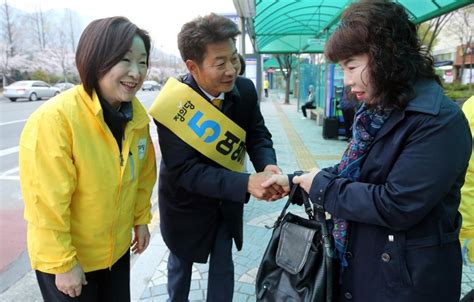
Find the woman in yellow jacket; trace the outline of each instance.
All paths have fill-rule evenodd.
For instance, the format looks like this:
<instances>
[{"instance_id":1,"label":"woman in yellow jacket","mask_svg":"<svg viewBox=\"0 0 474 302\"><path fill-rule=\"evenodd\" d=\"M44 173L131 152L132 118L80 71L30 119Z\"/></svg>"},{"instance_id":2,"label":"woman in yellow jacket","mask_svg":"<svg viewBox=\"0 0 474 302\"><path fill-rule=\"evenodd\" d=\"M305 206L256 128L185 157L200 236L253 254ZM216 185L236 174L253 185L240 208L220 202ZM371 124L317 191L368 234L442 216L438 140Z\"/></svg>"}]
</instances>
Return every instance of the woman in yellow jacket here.
<instances>
[{"instance_id":1,"label":"woman in yellow jacket","mask_svg":"<svg viewBox=\"0 0 474 302\"><path fill-rule=\"evenodd\" d=\"M149 118L146 111L135 96L142 84L147 72L150 49L149 34L121 16L92 21L84 31L77 46L76 63L82 84L64 92L42 105L27 121L20 140L20 177L25 206L25 218L28 223L28 249L32 267L35 271L44 301L130 301L129 277L130 261L129 250L141 254L148 245L150 237L147 224L151 221L150 204L151 192L156 180L156 167L154 149L149 133Z\"/></svg>"},{"instance_id":2,"label":"woman in yellow jacket","mask_svg":"<svg viewBox=\"0 0 474 302\"><path fill-rule=\"evenodd\" d=\"M461 198L460 211L463 217L463 221L460 235L463 246L463 252L465 259L474 263L474 154L472 152L465 178L465 182L461 190ZM462 109L469 123L471 132L474 136L474 96L471 96L463 105Z\"/></svg>"}]
</instances>

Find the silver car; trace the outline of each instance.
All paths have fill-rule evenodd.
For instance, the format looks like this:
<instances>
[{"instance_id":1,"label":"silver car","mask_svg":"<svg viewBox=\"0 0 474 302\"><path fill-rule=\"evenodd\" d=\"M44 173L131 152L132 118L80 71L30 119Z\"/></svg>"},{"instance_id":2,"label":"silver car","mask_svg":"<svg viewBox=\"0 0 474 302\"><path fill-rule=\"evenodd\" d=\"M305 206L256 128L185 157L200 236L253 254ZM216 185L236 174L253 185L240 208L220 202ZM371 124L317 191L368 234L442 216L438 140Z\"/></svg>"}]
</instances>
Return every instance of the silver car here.
<instances>
[{"instance_id":1,"label":"silver car","mask_svg":"<svg viewBox=\"0 0 474 302\"><path fill-rule=\"evenodd\" d=\"M61 83L57 83L53 85L55 87L59 89L61 90L59 91L64 91L69 89L75 86L74 84L67 82L59 82Z\"/></svg>"},{"instance_id":2,"label":"silver car","mask_svg":"<svg viewBox=\"0 0 474 302\"><path fill-rule=\"evenodd\" d=\"M25 81L21 81L15 82L10 85L5 87L3 94L4 96L14 102L18 99L24 98L30 101L35 101L39 99L52 97L60 93L60 89L53 87L45 82L37 80L27 80Z\"/></svg>"}]
</instances>

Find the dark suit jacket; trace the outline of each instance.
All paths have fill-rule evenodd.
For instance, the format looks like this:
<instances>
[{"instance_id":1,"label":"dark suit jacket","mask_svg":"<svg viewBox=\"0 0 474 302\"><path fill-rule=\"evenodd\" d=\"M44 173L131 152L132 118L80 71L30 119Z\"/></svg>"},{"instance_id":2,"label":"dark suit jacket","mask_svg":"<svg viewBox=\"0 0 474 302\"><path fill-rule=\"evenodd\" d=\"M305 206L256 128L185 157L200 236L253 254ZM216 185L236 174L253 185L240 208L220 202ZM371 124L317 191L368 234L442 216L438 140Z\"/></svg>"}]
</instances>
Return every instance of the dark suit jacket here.
<instances>
[{"instance_id":1,"label":"dark suit jacket","mask_svg":"<svg viewBox=\"0 0 474 302\"><path fill-rule=\"evenodd\" d=\"M471 135L467 121L457 104L445 96L442 89L434 81L420 80L415 86L416 96L404 110L394 111L376 137L361 168L361 173L358 183L338 177L336 167L325 169L314 178L310 193L312 201L323 205L328 212L349 221L348 267L343 274L339 301L344 301L351 295L352 301L375 302L403 302L420 301L459 302L462 263L458 235L461 220L458 211L461 190L471 151Z\"/></svg>"},{"instance_id":2,"label":"dark suit jacket","mask_svg":"<svg viewBox=\"0 0 474 302\"><path fill-rule=\"evenodd\" d=\"M243 204L249 200L247 189L249 174L233 172L221 166L203 155L184 142L168 129L156 121L162 157L159 176L159 197L160 225L163 238L169 249L177 256L195 262L206 262L210 252L216 232L216 228L222 219L228 226L238 249L242 248L243 234L242 218L243 210ZM257 94L253 84L248 78L238 77L234 89L225 95L222 112L246 131L246 145L247 151L256 171L261 171L269 164L276 164L276 157L270 134L264 123L259 107ZM188 74L181 80L207 99L205 95L198 87L192 76Z\"/></svg>"}]
</instances>

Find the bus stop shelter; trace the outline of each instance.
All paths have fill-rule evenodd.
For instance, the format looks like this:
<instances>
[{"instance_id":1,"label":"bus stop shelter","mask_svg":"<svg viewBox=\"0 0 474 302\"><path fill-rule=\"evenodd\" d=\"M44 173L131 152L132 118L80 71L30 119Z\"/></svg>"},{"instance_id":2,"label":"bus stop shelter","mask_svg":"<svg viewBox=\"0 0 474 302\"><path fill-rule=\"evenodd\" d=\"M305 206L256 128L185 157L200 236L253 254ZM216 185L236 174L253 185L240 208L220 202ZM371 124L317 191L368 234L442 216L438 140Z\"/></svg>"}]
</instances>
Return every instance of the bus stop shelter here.
<instances>
[{"instance_id":1,"label":"bus stop shelter","mask_svg":"<svg viewBox=\"0 0 474 302\"><path fill-rule=\"evenodd\" d=\"M256 52L262 54L312 53L322 53L326 40L338 25L342 13L347 6L356 1L346 0L234 0L234 5L244 25L244 30L248 34ZM404 6L416 24L421 23L473 3L473 0L398 0L397 2Z\"/></svg>"},{"instance_id":2,"label":"bus stop shelter","mask_svg":"<svg viewBox=\"0 0 474 302\"><path fill-rule=\"evenodd\" d=\"M243 35L248 35L256 54L278 55L289 54L297 55L302 54L323 54L326 41L339 24L342 13L355 0L233 0L242 26ZM338 93L342 88L342 72L333 64L324 63L317 66L310 64L298 64L297 70L298 80L295 85L298 92L298 104L303 101L304 93L309 85L316 87L316 104L323 109L325 117L337 115L336 104L338 100ZM404 6L415 24L419 24L472 3L472 0L393 0ZM274 73L279 68L275 66L273 58L261 65L265 68L257 73L257 89L261 91L262 74L264 70L268 72L268 67Z\"/></svg>"}]
</instances>

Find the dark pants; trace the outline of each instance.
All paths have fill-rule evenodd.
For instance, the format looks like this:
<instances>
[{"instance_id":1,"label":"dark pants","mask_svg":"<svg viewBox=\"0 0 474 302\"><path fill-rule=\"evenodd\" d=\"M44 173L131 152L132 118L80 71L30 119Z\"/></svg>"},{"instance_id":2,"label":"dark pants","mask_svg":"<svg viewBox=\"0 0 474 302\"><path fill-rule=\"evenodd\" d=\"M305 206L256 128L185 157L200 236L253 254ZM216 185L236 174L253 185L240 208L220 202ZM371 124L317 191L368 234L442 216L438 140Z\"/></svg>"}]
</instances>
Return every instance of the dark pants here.
<instances>
[{"instance_id":1,"label":"dark pants","mask_svg":"<svg viewBox=\"0 0 474 302\"><path fill-rule=\"evenodd\" d=\"M472 290L463 297L460 301L461 302L473 302L474 300L474 289Z\"/></svg>"},{"instance_id":2,"label":"dark pants","mask_svg":"<svg viewBox=\"0 0 474 302\"><path fill-rule=\"evenodd\" d=\"M77 301L92 302L112 301L115 302L126 302L130 301L130 255L128 250L110 269L106 268L101 270L85 273L88 284L82 287L81 296L72 298L58 290L55 284L55 275L37 271L36 274L39 285L44 301L49 302Z\"/></svg>"},{"instance_id":3,"label":"dark pants","mask_svg":"<svg viewBox=\"0 0 474 302\"><path fill-rule=\"evenodd\" d=\"M353 108L349 108L351 109L344 109L342 110L344 122L345 132L346 137L348 138L352 138L352 127L354 120L355 113L355 109Z\"/></svg>"},{"instance_id":4,"label":"dark pants","mask_svg":"<svg viewBox=\"0 0 474 302\"><path fill-rule=\"evenodd\" d=\"M232 238L225 223L221 222L219 226L213 246L210 255L208 280L207 297L207 302L225 302L232 301L234 286L234 266L232 258ZM193 262L181 258L170 252L167 265L168 273L168 293L170 302L183 302L188 301L188 297L190 289Z\"/></svg>"},{"instance_id":5,"label":"dark pants","mask_svg":"<svg viewBox=\"0 0 474 302\"><path fill-rule=\"evenodd\" d=\"M307 114L306 109L313 109L317 108L312 104L314 103L308 102L301 106L301 109L304 117L307 117Z\"/></svg>"},{"instance_id":6,"label":"dark pants","mask_svg":"<svg viewBox=\"0 0 474 302\"><path fill-rule=\"evenodd\" d=\"M268 97L268 89L264 89L265 97Z\"/></svg>"}]
</instances>

